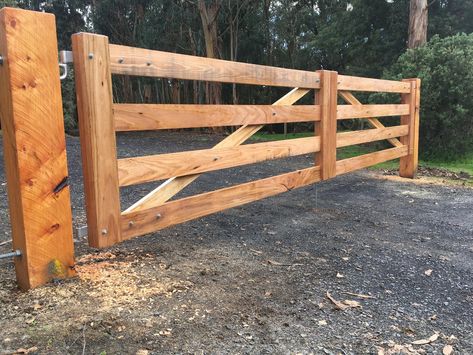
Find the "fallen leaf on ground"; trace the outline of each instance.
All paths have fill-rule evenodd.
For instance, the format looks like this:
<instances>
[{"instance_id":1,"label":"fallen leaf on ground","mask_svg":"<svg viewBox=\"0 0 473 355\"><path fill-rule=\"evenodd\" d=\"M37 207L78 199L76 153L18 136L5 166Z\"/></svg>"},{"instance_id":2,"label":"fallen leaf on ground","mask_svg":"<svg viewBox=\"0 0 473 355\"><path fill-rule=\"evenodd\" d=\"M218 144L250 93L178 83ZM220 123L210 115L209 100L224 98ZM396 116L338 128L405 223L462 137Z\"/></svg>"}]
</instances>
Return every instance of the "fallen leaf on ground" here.
<instances>
[{"instance_id":1,"label":"fallen leaf on ground","mask_svg":"<svg viewBox=\"0 0 473 355\"><path fill-rule=\"evenodd\" d=\"M363 294L359 294L350 292L343 292L341 293L345 294L359 298L366 299L375 299L376 297L368 295Z\"/></svg>"},{"instance_id":2,"label":"fallen leaf on ground","mask_svg":"<svg viewBox=\"0 0 473 355\"><path fill-rule=\"evenodd\" d=\"M432 336L427 339L422 339L414 341L410 344L417 345L423 345L428 344L434 342L438 339L439 335L439 333L434 333Z\"/></svg>"},{"instance_id":3,"label":"fallen leaf on ground","mask_svg":"<svg viewBox=\"0 0 473 355\"><path fill-rule=\"evenodd\" d=\"M347 261L351 258L348 257L342 257L342 260Z\"/></svg>"},{"instance_id":4,"label":"fallen leaf on ground","mask_svg":"<svg viewBox=\"0 0 473 355\"><path fill-rule=\"evenodd\" d=\"M337 273L336 276L338 278L344 278L344 275L343 275L339 273Z\"/></svg>"},{"instance_id":5,"label":"fallen leaf on ground","mask_svg":"<svg viewBox=\"0 0 473 355\"><path fill-rule=\"evenodd\" d=\"M377 355L396 355L400 354L405 355L419 355L420 353L421 352L415 350L410 344L397 344L392 341L389 341L387 350L382 347L378 346L375 347L378 351Z\"/></svg>"},{"instance_id":6,"label":"fallen leaf on ground","mask_svg":"<svg viewBox=\"0 0 473 355\"><path fill-rule=\"evenodd\" d=\"M429 269L427 270L423 273L427 276L431 276L431 275L433 271L432 269Z\"/></svg>"},{"instance_id":7,"label":"fallen leaf on ground","mask_svg":"<svg viewBox=\"0 0 473 355\"><path fill-rule=\"evenodd\" d=\"M286 264L284 264L271 260L268 259L267 262L269 265L280 266L289 266Z\"/></svg>"},{"instance_id":8,"label":"fallen leaf on ground","mask_svg":"<svg viewBox=\"0 0 473 355\"><path fill-rule=\"evenodd\" d=\"M323 326L327 325L327 321L325 320L319 320L318 323L318 325Z\"/></svg>"},{"instance_id":9,"label":"fallen leaf on ground","mask_svg":"<svg viewBox=\"0 0 473 355\"><path fill-rule=\"evenodd\" d=\"M290 266L288 267L296 266L300 266L303 265L299 263L293 264L286 264L280 263L276 261L268 259L267 262L267 264L275 266Z\"/></svg>"},{"instance_id":10,"label":"fallen leaf on ground","mask_svg":"<svg viewBox=\"0 0 473 355\"><path fill-rule=\"evenodd\" d=\"M442 351L442 354L445 355L451 355L453 352L453 347L450 345L445 345Z\"/></svg>"},{"instance_id":11,"label":"fallen leaf on ground","mask_svg":"<svg viewBox=\"0 0 473 355\"><path fill-rule=\"evenodd\" d=\"M333 298L328 291L326 293L326 297L335 305L337 309L344 310L350 308L355 308L360 307L361 309L361 305L359 302L351 300L338 301Z\"/></svg>"},{"instance_id":12,"label":"fallen leaf on ground","mask_svg":"<svg viewBox=\"0 0 473 355\"><path fill-rule=\"evenodd\" d=\"M32 353L38 351L38 347L34 346L35 347L27 348L29 349L21 348L16 350L15 354L27 354Z\"/></svg>"},{"instance_id":13,"label":"fallen leaf on ground","mask_svg":"<svg viewBox=\"0 0 473 355\"><path fill-rule=\"evenodd\" d=\"M346 300L342 301L342 303L352 308L361 307L361 305L358 301L352 300Z\"/></svg>"}]
</instances>

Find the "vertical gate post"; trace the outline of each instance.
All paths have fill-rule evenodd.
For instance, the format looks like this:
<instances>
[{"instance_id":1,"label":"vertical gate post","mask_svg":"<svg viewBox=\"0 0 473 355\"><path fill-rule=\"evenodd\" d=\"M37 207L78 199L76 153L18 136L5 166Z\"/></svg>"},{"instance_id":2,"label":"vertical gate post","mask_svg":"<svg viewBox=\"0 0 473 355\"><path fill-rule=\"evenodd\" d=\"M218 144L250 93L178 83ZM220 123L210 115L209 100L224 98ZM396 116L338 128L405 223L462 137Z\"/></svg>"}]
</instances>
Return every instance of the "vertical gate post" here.
<instances>
[{"instance_id":1,"label":"vertical gate post","mask_svg":"<svg viewBox=\"0 0 473 355\"><path fill-rule=\"evenodd\" d=\"M417 173L418 165L419 128L420 93L421 80L416 78L417 79L405 79L402 81L411 83L411 88L410 93L402 95L401 103L410 105L410 114L401 117L401 125L409 125L409 132L407 136L400 137L401 143L408 146L408 155L400 159L400 169L399 173L401 177L411 178L415 178Z\"/></svg>"},{"instance_id":2,"label":"vertical gate post","mask_svg":"<svg viewBox=\"0 0 473 355\"><path fill-rule=\"evenodd\" d=\"M13 248L21 252L21 256L15 259L16 274L20 288L24 290L38 286L56 278L64 278L74 275L74 262L70 192L67 183L68 175L61 92L59 74L55 19L55 15L10 8L0 9L0 53L2 60L0 67L0 113L2 125L8 196L9 200Z\"/></svg>"},{"instance_id":3,"label":"vertical gate post","mask_svg":"<svg viewBox=\"0 0 473 355\"><path fill-rule=\"evenodd\" d=\"M320 151L316 156L316 164L321 167L321 179L325 180L336 176L336 143L337 123L338 73L334 71L323 70L319 70L320 78L320 87L319 92L315 94L317 102L320 106L320 122L315 125L316 132L320 137L321 142L320 147Z\"/></svg>"},{"instance_id":4,"label":"vertical gate post","mask_svg":"<svg viewBox=\"0 0 473 355\"><path fill-rule=\"evenodd\" d=\"M94 247L102 248L114 245L121 240L120 225L120 205L115 131L113 117L112 81L110 67L110 57L108 37L99 35L84 33L72 35L72 42L75 72L78 114L82 156L89 244Z\"/></svg>"}]
</instances>

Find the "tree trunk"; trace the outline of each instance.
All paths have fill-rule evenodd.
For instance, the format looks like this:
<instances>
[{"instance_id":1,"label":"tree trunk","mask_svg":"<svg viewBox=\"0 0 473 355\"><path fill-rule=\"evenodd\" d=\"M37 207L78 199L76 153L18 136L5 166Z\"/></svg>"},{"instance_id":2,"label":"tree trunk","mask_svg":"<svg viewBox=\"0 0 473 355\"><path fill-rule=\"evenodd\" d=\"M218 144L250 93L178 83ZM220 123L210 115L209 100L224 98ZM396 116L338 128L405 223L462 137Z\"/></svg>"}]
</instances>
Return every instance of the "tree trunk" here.
<instances>
[{"instance_id":1,"label":"tree trunk","mask_svg":"<svg viewBox=\"0 0 473 355\"><path fill-rule=\"evenodd\" d=\"M219 58L218 39L217 17L220 9L220 0L214 0L208 8L205 4L205 0L198 0L197 4L201 19L206 49L206 56L210 58ZM221 83L206 83L207 103L210 104L221 104Z\"/></svg>"},{"instance_id":2,"label":"tree trunk","mask_svg":"<svg viewBox=\"0 0 473 355\"><path fill-rule=\"evenodd\" d=\"M427 42L427 35L428 13L428 7L427 0L410 0L410 8L409 29L408 44L408 48L416 48L421 46Z\"/></svg>"}]
</instances>

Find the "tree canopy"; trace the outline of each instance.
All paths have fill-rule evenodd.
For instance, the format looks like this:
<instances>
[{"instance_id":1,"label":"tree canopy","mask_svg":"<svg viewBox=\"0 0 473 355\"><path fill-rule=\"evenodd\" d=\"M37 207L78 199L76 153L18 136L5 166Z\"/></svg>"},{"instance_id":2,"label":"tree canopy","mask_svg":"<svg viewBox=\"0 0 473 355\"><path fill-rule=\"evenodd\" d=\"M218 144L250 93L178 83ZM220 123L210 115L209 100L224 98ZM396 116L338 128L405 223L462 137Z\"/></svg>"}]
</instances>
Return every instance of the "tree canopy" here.
<instances>
[{"instance_id":1,"label":"tree canopy","mask_svg":"<svg viewBox=\"0 0 473 355\"><path fill-rule=\"evenodd\" d=\"M72 33L82 31L95 32L109 36L111 43L121 44L201 56L208 56L230 60L308 70L327 69L350 75L382 77L407 50L410 0L123 0L0 0L0 6L15 6L54 13L57 19L59 44L62 49L70 49ZM190 103L270 103L285 93L281 88L256 87L244 85L214 84L162 79L120 77L114 80L114 100L119 102ZM428 17L427 40L434 38L445 38L461 33L473 33L473 0L429 0L428 5ZM63 83L64 104L67 128L75 127L75 99L73 82L70 78Z\"/></svg>"}]
</instances>

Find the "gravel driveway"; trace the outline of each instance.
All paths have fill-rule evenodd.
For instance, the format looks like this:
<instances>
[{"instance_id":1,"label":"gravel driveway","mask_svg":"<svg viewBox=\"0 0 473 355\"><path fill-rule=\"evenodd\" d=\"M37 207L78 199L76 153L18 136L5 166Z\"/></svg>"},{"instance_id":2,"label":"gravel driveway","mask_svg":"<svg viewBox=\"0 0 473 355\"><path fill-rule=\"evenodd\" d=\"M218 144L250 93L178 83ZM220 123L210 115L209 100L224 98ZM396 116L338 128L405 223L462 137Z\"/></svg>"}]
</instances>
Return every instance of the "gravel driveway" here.
<instances>
[{"instance_id":1,"label":"gravel driveway","mask_svg":"<svg viewBox=\"0 0 473 355\"><path fill-rule=\"evenodd\" d=\"M382 179L372 172L361 171L180 225L103 250L89 249L85 240L76 240L78 278L23 293L16 289L12 263L0 262L0 350L7 353L20 349L46 354L220 353L282 354L291 353L344 354L374 353L440 354L451 345L457 354L473 354L473 190L459 187L416 184ZM119 156L132 156L210 147L223 137L189 133L120 134L118 141ZM303 156L207 174L181 195L209 190L309 166L313 156ZM79 142L77 138L68 137L68 152L75 227L85 224ZM0 161L0 242L10 239L3 160L3 155ZM126 207L156 185L149 184L122 190L122 208ZM8 251L9 244L0 245L0 252Z\"/></svg>"}]
</instances>

